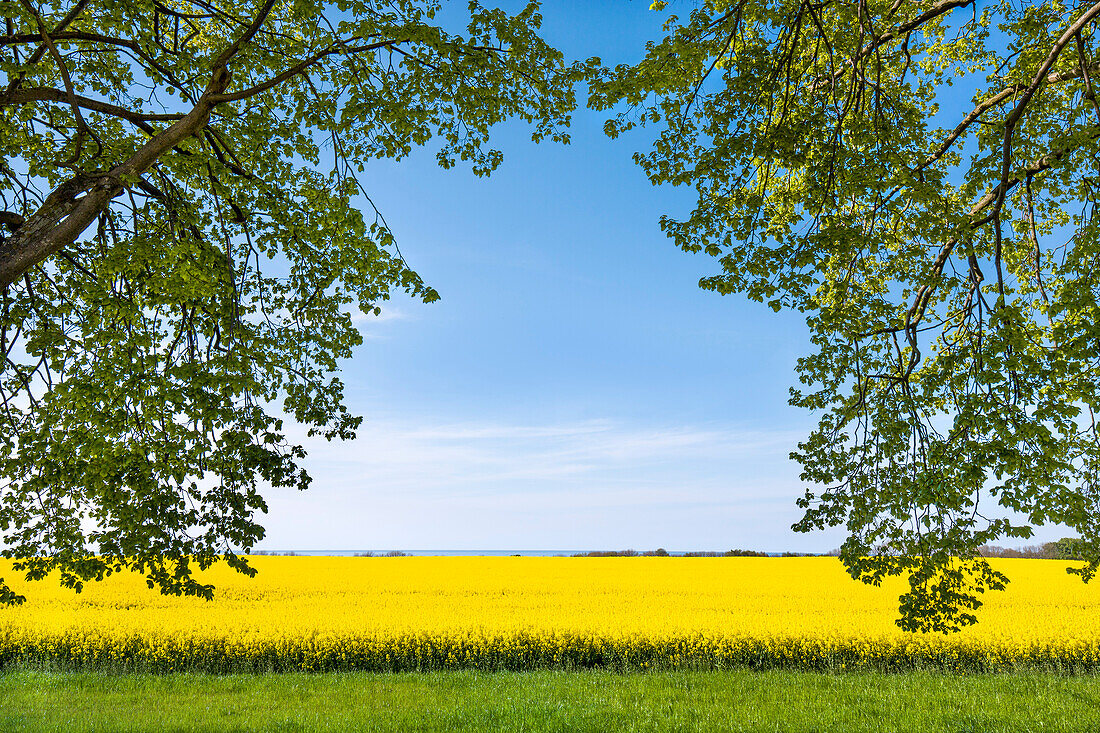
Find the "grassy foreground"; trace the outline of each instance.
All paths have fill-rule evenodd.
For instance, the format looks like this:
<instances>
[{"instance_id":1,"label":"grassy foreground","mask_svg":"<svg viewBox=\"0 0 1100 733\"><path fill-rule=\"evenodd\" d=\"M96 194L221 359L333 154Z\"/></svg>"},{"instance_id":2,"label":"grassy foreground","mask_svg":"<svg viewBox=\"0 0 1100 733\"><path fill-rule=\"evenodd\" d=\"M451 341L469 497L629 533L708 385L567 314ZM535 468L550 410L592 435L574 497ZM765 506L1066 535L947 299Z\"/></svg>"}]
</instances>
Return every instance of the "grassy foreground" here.
<instances>
[{"instance_id":1,"label":"grassy foreground","mask_svg":"<svg viewBox=\"0 0 1100 733\"><path fill-rule=\"evenodd\" d=\"M624 730L825 731L911 731L956 733L986 731L1100 731L1100 677L1032 674L954 676L919 672L896 675L864 672L835 675L808 672L735 670L729 671L623 674L595 671L572 672L380 674L365 673L208 676L196 674L155 675L19 671L0 674L0 731L373 731L446 730L599 731Z\"/></svg>"}]
</instances>

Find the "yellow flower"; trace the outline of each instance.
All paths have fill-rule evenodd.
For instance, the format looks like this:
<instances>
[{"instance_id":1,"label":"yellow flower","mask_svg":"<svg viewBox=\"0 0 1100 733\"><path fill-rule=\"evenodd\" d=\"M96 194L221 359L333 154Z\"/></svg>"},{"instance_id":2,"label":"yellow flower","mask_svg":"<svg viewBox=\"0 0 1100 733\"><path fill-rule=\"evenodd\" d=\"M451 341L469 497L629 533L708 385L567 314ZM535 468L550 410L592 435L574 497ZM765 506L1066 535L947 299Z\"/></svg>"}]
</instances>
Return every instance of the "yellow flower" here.
<instances>
[{"instance_id":1,"label":"yellow flower","mask_svg":"<svg viewBox=\"0 0 1100 733\"><path fill-rule=\"evenodd\" d=\"M256 557L257 577L249 580L225 568L214 568L203 576L217 587L215 601L164 596L148 590L140 576L114 576L75 595L52 580L15 586L30 599L21 607L0 609L0 659L52 659L93 667L112 662L125 667L163 669L429 669L443 667L521 668L532 665L571 667L594 665L651 667L757 665L847 669L860 666L901 667L912 665L994 669L1016 665L1100 667L1100 586L1082 584L1055 561L997 560L993 564L1013 579L1008 591L987 597L978 625L953 636L919 636L903 633L893 623L901 580L878 589L853 582L833 558L521 558L447 557L373 558ZM13 578L10 562L0 560L0 577Z\"/></svg>"}]
</instances>

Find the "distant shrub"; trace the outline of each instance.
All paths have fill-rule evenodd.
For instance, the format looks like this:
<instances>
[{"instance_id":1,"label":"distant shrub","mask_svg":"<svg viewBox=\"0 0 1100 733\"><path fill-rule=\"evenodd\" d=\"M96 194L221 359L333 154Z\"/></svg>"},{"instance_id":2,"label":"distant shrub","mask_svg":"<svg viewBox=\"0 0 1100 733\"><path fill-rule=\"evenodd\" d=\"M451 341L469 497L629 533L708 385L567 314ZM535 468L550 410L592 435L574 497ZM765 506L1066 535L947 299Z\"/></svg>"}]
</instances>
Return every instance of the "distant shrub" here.
<instances>
[{"instance_id":1,"label":"distant shrub","mask_svg":"<svg viewBox=\"0 0 1100 733\"><path fill-rule=\"evenodd\" d=\"M1058 560L1083 560L1084 541L1080 538L1062 538L1055 543L1055 555Z\"/></svg>"},{"instance_id":2,"label":"distant shrub","mask_svg":"<svg viewBox=\"0 0 1100 733\"><path fill-rule=\"evenodd\" d=\"M409 554L401 551L396 550L392 550L385 553L382 557L404 557L409 556Z\"/></svg>"},{"instance_id":3,"label":"distant shrub","mask_svg":"<svg viewBox=\"0 0 1100 733\"><path fill-rule=\"evenodd\" d=\"M671 557L670 553L663 548L641 552L631 549L616 551L591 551L576 553L571 557ZM709 551L692 551L681 553L681 557L769 557L766 552L736 549L723 552Z\"/></svg>"},{"instance_id":4,"label":"distant shrub","mask_svg":"<svg viewBox=\"0 0 1100 733\"><path fill-rule=\"evenodd\" d=\"M640 552L633 549L629 549L617 551L592 551L576 553L571 557L611 557L668 556L668 553L662 547L657 550Z\"/></svg>"}]
</instances>

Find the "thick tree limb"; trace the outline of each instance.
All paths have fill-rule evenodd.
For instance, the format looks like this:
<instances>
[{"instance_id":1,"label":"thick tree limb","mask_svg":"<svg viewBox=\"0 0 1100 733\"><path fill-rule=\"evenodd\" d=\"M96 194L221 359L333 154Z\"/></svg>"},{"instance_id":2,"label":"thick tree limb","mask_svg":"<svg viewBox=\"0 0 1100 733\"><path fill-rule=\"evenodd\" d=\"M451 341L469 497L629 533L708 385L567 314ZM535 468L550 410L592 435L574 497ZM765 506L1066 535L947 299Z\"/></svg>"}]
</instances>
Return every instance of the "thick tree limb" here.
<instances>
[{"instance_id":1,"label":"thick tree limb","mask_svg":"<svg viewBox=\"0 0 1100 733\"><path fill-rule=\"evenodd\" d=\"M71 102L81 108L114 116L138 124L159 121L175 121L184 117L184 113L162 114L144 113L75 94L70 97L65 91L46 87L36 87L16 90L0 102L0 107L42 101Z\"/></svg>"},{"instance_id":2,"label":"thick tree limb","mask_svg":"<svg viewBox=\"0 0 1100 733\"><path fill-rule=\"evenodd\" d=\"M11 236L0 243L0 289L6 288L24 273L76 239L127 186L134 182L167 151L206 127L212 109L228 86L231 76L227 64L257 32L272 10L275 0L266 0L252 24L219 55L212 66L212 76L206 88L191 111L178 119L167 129L156 135L125 161L106 172L95 176L78 176L55 190L38 210ZM61 93L61 99L72 102L79 119L79 107L75 105L74 94L53 90L40 93L56 99L51 92ZM15 94L21 78L12 80L4 96L5 100ZM62 29L76 17L79 9L75 7L58 27ZM124 111L109 105L99 110L108 113ZM121 114L117 114L132 121L148 122ZM77 7L82 8L88 0L81 0ZM44 51L41 47L36 53L39 59ZM95 100L84 100L90 104L96 104Z\"/></svg>"},{"instance_id":3,"label":"thick tree limb","mask_svg":"<svg viewBox=\"0 0 1100 733\"><path fill-rule=\"evenodd\" d=\"M130 181L140 176L165 152L205 128L215 105L249 98L300 74L326 56L341 53L360 53L398 44L404 41L388 40L349 47L343 43L327 47L262 83L234 93L226 93L230 77L228 63L256 33L271 11L275 0L267 0L253 21L236 40L219 55L212 66L213 77L190 113L184 114L146 114L53 88L18 89L14 82L0 99L0 105L24 104L36 101L54 101L72 104L77 113L82 108L125 119L153 135L152 121L172 121L173 125L155 136L125 162L94 178L75 180L58 189L15 233L0 244L0 288L6 288L25 272L76 239L110 202L124 190ZM58 34L57 38L96 41L129 47L133 44L100 35L72 32ZM251 177L239 162L222 161L238 175ZM22 38L11 34L4 39Z\"/></svg>"},{"instance_id":4,"label":"thick tree limb","mask_svg":"<svg viewBox=\"0 0 1100 733\"><path fill-rule=\"evenodd\" d=\"M211 97L224 91L230 80L229 71L224 66L215 72L195 107L185 116L150 140L127 160L99 176L76 179L54 191L39 210L13 235L0 244L0 289L6 288L26 271L75 240L93 222L112 199L122 193L126 186L147 170L165 152L203 128L208 121L213 104Z\"/></svg>"}]
</instances>

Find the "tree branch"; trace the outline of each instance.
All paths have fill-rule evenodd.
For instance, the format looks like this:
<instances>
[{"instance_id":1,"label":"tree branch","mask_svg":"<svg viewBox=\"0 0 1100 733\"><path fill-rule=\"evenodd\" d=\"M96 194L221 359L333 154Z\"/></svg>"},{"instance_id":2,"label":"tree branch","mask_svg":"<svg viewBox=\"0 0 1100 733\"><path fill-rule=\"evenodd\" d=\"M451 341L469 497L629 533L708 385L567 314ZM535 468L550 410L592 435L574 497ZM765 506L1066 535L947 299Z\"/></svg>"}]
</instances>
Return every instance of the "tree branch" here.
<instances>
[{"instance_id":1,"label":"tree branch","mask_svg":"<svg viewBox=\"0 0 1100 733\"><path fill-rule=\"evenodd\" d=\"M404 40L392 39L384 41L347 48L341 43L335 44L312 55L272 78L250 88L231 93L223 93L212 97L213 104L246 99L269 89L303 72L324 57L338 53L359 53L408 42Z\"/></svg>"},{"instance_id":2,"label":"tree branch","mask_svg":"<svg viewBox=\"0 0 1100 733\"><path fill-rule=\"evenodd\" d=\"M80 14L90 0L79 0L62 19L54 29L51 35L61 32L79 17ZM46 45L42 43L31 55L24 64L24 66L31 66L39 62L48 49ZM5 93L5 95L15 90L20 85L25 74L20 73L12 79Z\"/></svg>"},{"instance_id":3,"label":"tree branch","mask_svg":"<svg viewBox=\"0 0 1100 733\"><path fill-rule=\"evenodd\" d=\"M1073 22L1056 42L1030 84L1006 119L1004 126L1004 140L1002 148L1002 165L1000 193L995 204L994 214L998 217L1003 204L1010 173L1012 139L1015 127L1031 99L1043 83L1052 67L1065 47L1086 25L1100 14L1100 1L1086 11Z\"/></svg>"},{"instance_id":4,"label":"tree branch","mask_svg":"<svg viewBox=\"0 0 1100 733\"><path fill-rule=\"evenodd\" d=\"M925 23L955 9L966 7L976 2L976 0L943 0L913 19L885 32L881 36L873 37L869 43L861 48L846 65L854 69L856 62L876 52L881 45L911 32L915 30ZM825 87L832 87L846 71L843 67L835 72L827 79L822 79L814 84L811 91L816 91Z\"/></svg>"},{"instance_id":5,"label":"tree branch","mask_svg":"<svg viewBox=\"0 0 1100 733\"><path fill-rule=\"evenodd\" d=\"M61 90L45 87L16 90L0 103L0 107L39 101L48 101L72 103L79 107L117 117L138 124L159 121L174 121L184 117L184 113L160 114L142 113L105 102L77 95L70 96ZM153 129L146 125L147 131Z\"/></svg>"},{"instance_id":6,"label":"tree branch","mask_svg":"<svg viewBox=\"0 0 1100 733\"><path fill-rule=\"evenodd\" d=\"M270 13L276 0L265 0L264 4L260 9L252 23L231 45L222 51L211 66L214 71L223 68L240 51L243 46L250 42L253 37L258 31Z\"/></svg>"},{"instance_id":7,"label":"tree branch","mask_svg":"<svg viewBox=\"0 0 1100 733\"><path fill-rule=\"evenodd\" d=\"M1022 182L1031 180L1039 173L1050 168L1072 150L1071 148L1058 148L1035 160L1021 172L1021 177L1015 177L989 191L968 211L971 221L968 229L973 230L993 220L993 214L978 218L974 218ZM924 316L934 288L933 284L929 283L918 289L917 294L911 307L907 311L905 325L900 327L885 327L855 335L856 340L869 336L886 333L914 332ZM936 279L942 274L945 264L959 241L958 237L952 237L942 245L932 266L931 278ZM1094 128L1089 137L1094 140L1100 138L1100 125Z\"/></svg>"},{"instance_id":8,"label":"tree branch","mask_svg":"<svg viewBox=\"0 0 1100 733\"><path fill-rule=\"evenodd\" d=\"M128 181L140 176L164 153L205 126L214 103L210 99L225 89L230 77L225 69L217 69L195 107L185 116L147 142L128 159L107 172L94 176L79 176L51 193L41 208L13 235L0 244L0 289L5 288L25 272L76 239L110 202L124 190Z\"/></svg>"}]
</instances>

